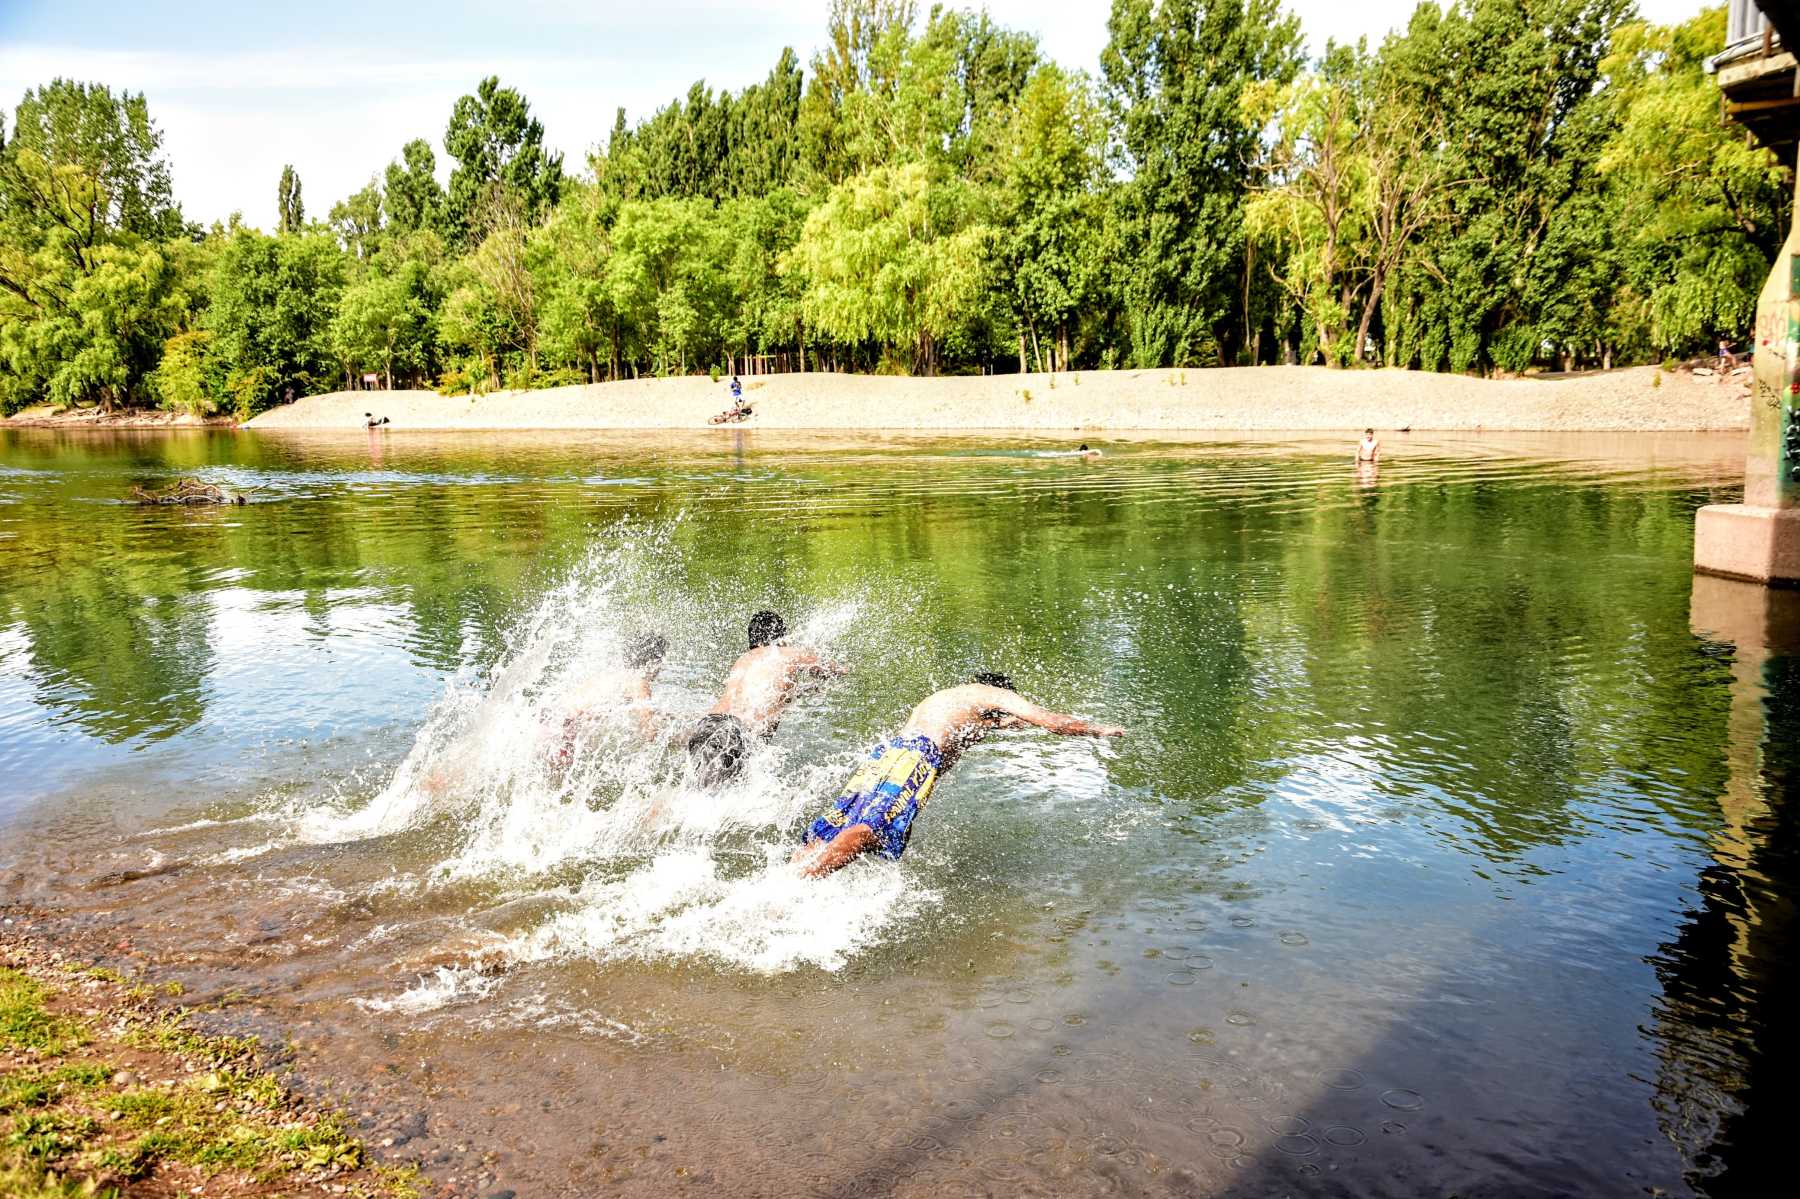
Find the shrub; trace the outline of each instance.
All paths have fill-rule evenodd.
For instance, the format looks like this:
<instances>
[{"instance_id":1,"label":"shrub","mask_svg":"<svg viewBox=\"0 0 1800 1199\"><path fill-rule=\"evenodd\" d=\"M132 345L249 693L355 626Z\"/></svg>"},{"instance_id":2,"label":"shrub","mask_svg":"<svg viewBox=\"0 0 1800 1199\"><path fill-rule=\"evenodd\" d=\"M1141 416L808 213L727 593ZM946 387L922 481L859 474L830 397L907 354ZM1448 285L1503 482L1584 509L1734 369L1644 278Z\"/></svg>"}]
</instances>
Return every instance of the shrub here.
<instances>
[{"instance_id":1,"label":"shrub","mask_svg":"<svg viewBox=\"0 0 1800 1199\"><path fill-rule=\"evenodd\" d=\"M187 412L196 416L206 416L216 412L217 405L209 385L211 332L191 331L168 339L164 344L162 361L150 376L151 385L164 408Z\"/></svg>"},{"instance_id":2,"label":"shrub","mask_svg":"<svg viewBox=\"0 0 1800 1199\"><path fill-rule=\"evenodd\" d=\"M460 368L453 368L445 371L438 378L435 389L440 395L451 396L473 393L474 383L468 372Z\"/></svg>"}]
</instances>

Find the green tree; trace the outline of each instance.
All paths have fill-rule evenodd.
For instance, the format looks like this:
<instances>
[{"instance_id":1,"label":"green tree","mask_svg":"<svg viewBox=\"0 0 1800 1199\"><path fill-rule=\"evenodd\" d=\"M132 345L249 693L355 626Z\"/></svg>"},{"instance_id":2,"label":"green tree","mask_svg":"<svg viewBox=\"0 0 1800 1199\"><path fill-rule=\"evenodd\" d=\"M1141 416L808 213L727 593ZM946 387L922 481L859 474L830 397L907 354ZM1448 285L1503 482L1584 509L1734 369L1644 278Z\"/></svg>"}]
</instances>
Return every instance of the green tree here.
<instances>
[{"instance_id":1,"label":"green tree","mask_svg":"<svg viewBox=\"0 0 1800 1199\"><path fill-rule=\"evenodd\" d=\"M804 282L803 305L808 323L821 334L844 343L870 342L900 350L915 373L936 374L940 364L939 348L976 305L984 283L984 265L993 229L979 220L973 190L955 180L933 181L929 167L915 163L871 170L833 188L821 205L810 213L788 263Z\"/></svg>"},{"instance_id":2,"label":"green tree","mask_svg":"<svg viewBox=\"0 0 1800 1199\"><path fill-rule=\"evenodd\" d=\"M210 351L212 333L202 329L177 334L165 341L160 362L151 376L151 382L162 406L198 416L210 415L216 411L223 392L222 383L217 377Z\"/></svg>"},{"instance_id":3,"label":"green tree","mask_svg":"<svg viewBox=\"0 0 1800 1199\"><path fill-rule=\"evenodd\" d=\"M151 118L143 95L58 78L45 86L27 90L16 109L10 140L0 139L0 204L9 223L16 221L40 231L60 220L69 209L48 186L49 176L21 179L10 166L27 152L49 167L71 167L93 182L98 206L81 214L90 241L121 232L152 239L176 237L188 232L173 198L168 163L161 153L162 135Z\"/></svg>"},{"instance_id":4,"label":"green tree","mask_svg":"<svg viewBox=\"0 0 1800 1199\"><path fill-rule=\"evenodd\" d=\"M168 168L159 155L160 138L141 96L115 95L106 87L59 81L26 93L16 112L11 136L0 149L0 410L9 411L34 403L119 405L145 402L162 343L182 323L190 296L173 264L184 259L161 250L152 239L184 230L180 215L168 195Z\"/></svg>"},{"instance_id":5,"label":"green tree","mask_svg":"<svg viewBox=\"0 0 1800 1199\"><path fill-rule=\"evenodd\" d=\"M458 161L448 188L446 220L454 236L466 244L479 241L485 234L481 211L498 188L515 195L527 223L555 204L563 186L562 155L544 150L542 123L531 116L528 102L516 90L500 86L498 78L491 76L481 81L475 93L458 98L452 112L444 139L445 150Z\"/></svg>"},{"instance_id":6,"label":"green tree","mask_svg":"<svg viewBox=\"0 0 1800 1199\"><path fill-rule=\"evenodd\" d=\"M400 233L442 229L445 215L445 195L435 176L436 162L429 143L423 139L416 139L403 146L402 161L391 162L386 169L384 198L388 223Z\"/></svg>"},{"instance_id":7,"label":"green tree","mask_svg":"<svg viewBox=\"0 0 1800 1199\"><path fill-rule=\"evenodd\" d=\"M1705 60L1723 44L1725 12L1716 6L1679 25L1659 27L1636 22L1619 29L1605 65L1607 88L1624 114L1598 165L1614 189L1615 211L1608 215L1622 242L1616 262L1623 267L1630 302L1614 318L1615 337L1662 354L1681 355L1709 349L1715 338L1739 339L1753 322L1756 301L1769 265L1784 239L1789 198L1786 172L1773 152L1748 144L1735 127L1718 121L1718 86L1705 74Z\"/></svg>"},{"instance_id":8,"label":"green tree","mask_svg":"<svg viewBox=\"0 0 1800 1199\"><path fill-rule=\"evenodd\" d=\"M1273 137L1269 139L1271 182L1251 197L1245 209L1245 230L1269 243L1268 268L1306 322L1305 344L1323 355L1329 365L1343 365L1357 358L1361 342L1352 343L1350 332L1360 294L1372 277L1366 266L1373 244L1373 188L1360 83L1363 66L1354 50L1336 46L1327 56L1327 70L1304 76L1274 92ZM1248 98L1254 105L1258 88Z\"/></svg>"},{"instance_id":9,"label":"green tree","mask_svg":"<svg viewBox=\"0 0 1800 1199\"><path fill-rule=\"evenodd\" d=\"M457 264L440 332L447 347L465 354L465 367L479 368L480 376L465 368L470 379L481 378L490 386L530 386L538 371L540 299L536 279L530 268L530 234L522 202L512 191L496 191L485 215L488 231L477 247Z\"/></svg>"},{"instance_id":10,"label":"green tree","mask_svg":"<svg viewBox=\"0 0 1800 1199\"><path fill-rule=\"evenodd\" d=\"M569 189L549 221L533 233L529 259L539 295L543 296L539 343L548 359L580 369L591 383L604 377L619 378L623 363L623 328L607 283L612 252L610 233L603 221L610 205L597 186L577 185Z\"/></svg>"},{"instance_id":11,"label":"green tree","mask_svg":"<svg viewBox=\"0 0 1800 1199\"><path fill-rule=\"evenodd\" d=\"M1020 370L1045 369L1047 346L1049 369L1067 369L1071 358L1070 325L1093 298L1103 271L1100 189L1104 178L1105 124L1083 78L1051 65L1038 69L1024 88L1001 140L993 280L1015 322Z\"/></svg>"},{"instance_id":12,"label":"green tree","mask_svg":"<svg viewBox=\"0 0 1800 1199\"><path fill-rule=\"evenodd\" d=\"M304 208L301 192L301 181L292 164L284 166L278 185L278 233L287 234L299 232L304 225Z\"/></svg>"},{"instance_id":13,"label":"green tree","mask_svg":"<svg viewBox=\"0 0 1800 1199\"><path fill-rule=\"evenodd\" d=\"M345 278L345 255L332 238L314 232L272 238L250 229L238 229L225 240L212 276L211 301L204 326L214 335L211 345L230 405L245 417L285 399L290 389L300 395L320 388L337 378L339 363L328 338Z\"/></svg>"},{"instance_id":14,"label":"green tree","mask_svg":"<svg viewBox=\"0 0 1800 1199\"><path fill-rule=\"evenodd\" d=\"M357 261L366 262L372 259L380 248L383 232L383 199L379 184L372 179L365 187L333 206L329 215L329 222L346 252Z\"/></svg>"},{"instance_id":15,"label":"green tree","mask_svg":"<svg viewBox=\"0 0 1800 1199\"><path fill-rule=\"evenodd\" d=\"M914 0L832 0L828 18L827 45L812 59L812 77L801 104L797 132L806 169L828 185L839 183L864 167L882 161L881 147L887 137L879 127L878 110L895 95L916 12Z\"/></svg>"},{"instance_id":16,"label":"green tree","mask_svg":"<svg viewBox=\"0 0 1800 1199\"><path fill-rule=\"evenodd\" d=\"M375 274L346 288L340 297L329 335L333 353L354 373L373 365L381 369L388 389L394 388L396 372L404 379L414 378L428 369L435 330L427 272L422 263L409 262L394 274Z\"/></svg>"},{"instance_id":17,"label":"green tree","mask_svg":"<svg viewBox=\"0 0 1800 1199\"><path fill-rule=\"evenodd\" d=\"M1444 9L1422 4L1405 33L1382 46L1383 64L1424 120L1440 112L1452 176L1467 181L1450 194L1445 220L1410 246L1397 271L1399 290L1384 310L1399 328L1398 356L1429 369L1518 369L1532 360L1542 346L1594 331L1558 327L1573 315L1587 319L1605 304L1606 272L1571 271L1572 257L1590 263L1603 260L1612 237L1597 162L1611 135L1612 99L1601 90L1600 62L1628 7L1628 0L1464 0Z\"/></svg>"},{"instance_id":18,"label":"green tree","mask_svg":"<svg viewBox=\"0 0 1800 1199\"><path fill-rule=\"evenodd\" d=\"M713 361L722 348L726 313L730 307L720 230L712 205L702 199L666 199L622 205L611 233L613 252L608 267L609 299L637 344L650 355L653 369L660 374L686 373L691 366Z\"/></svg>"},{"instance_id":19,"label":"green tree","mask_svg":"<svg viewBox=\"0 0 1800 1199\"><path fill-rule=\"evenodd\" d=\"M804 371L808 340L799 275L781 270L783 261L798 241L810 204L800 193L787 188L734 200L721 207L719 217L727 260L724 269L732 305L723 334L731 354L764 354L793 348L799 368Z\"/></svg>"},{"instance_id":20,"label":"green tree","mask_svg":"<svg viewBox=\"0 0 1800 1199\"><path fill-rule=\"evenodd\" d=\"M1243 107L1244 88L1256 81L1289 82L1301 63L1299 22L1282 13L1277 0L1114 0L1108 24L1109 40L1101 58L1106 94L1119 134L1122 168L1131 174L1113 208L1122 251L1117 289L1128 334L1127 359L1139 367L1224 360L1244 244L1242 206L1261 131Z\"/></svg>"}]
</instances>

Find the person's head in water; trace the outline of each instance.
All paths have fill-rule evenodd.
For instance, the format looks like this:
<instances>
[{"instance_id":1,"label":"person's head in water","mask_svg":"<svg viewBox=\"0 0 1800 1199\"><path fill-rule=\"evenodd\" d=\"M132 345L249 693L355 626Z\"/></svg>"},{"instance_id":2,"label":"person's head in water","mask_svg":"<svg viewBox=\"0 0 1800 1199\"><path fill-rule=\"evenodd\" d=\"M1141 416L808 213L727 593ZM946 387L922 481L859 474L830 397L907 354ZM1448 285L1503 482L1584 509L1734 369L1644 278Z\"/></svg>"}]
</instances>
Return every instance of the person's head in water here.
<instances>
[{"instance_id":1,"label":"person's head in water","mask_svg":"<svg viewBox=\"0 0 1800 1199\"><path fill-rule=\"evenodd\" d=\"M751 649L772 645L787 635L787 626L780 615L770 610L762 610L753 615L748 624L748 641Z\"/></svg>"},{"instance_id":2,"label":"person's head in water","mask_svg":"<svg viewBox=\"0 0 1800 1199\"><path fill-rule=\"evenodd\" d=\"M742 722L729 715L711 714L702 718L690 736L686 745L695 783L710 791L730 782L742 773L751 749L750 737Z\"/></svg>"},{"instance_id":3,"label":"person's head in water","mask_svg":"<svg viewBox=\"0 0 1800 1199\"><path fill-rule=\"evenodd\" d=\"M1087 443L1081 443L1079 449L1080 452L1089 452L1089 447Z\"/></svg>"},{"instance_id":4,"label":"person's head in water","mask_svg":"<svg viewBox=\"0 0 1800 1199\"><path fill-rule=\"evenodd\" d=\"M973 682L980 685L996 687L1011 691L1017 691L1007 674L991 671L977 672L973 677Z\"/></svg>"},{"instance_id":5,"label":"person's head in water","mask_svg":"<svg viewBox=\"0 0 1800 1199\"><path fill-rule=\"evenodd\" d=\"M1374 439L1375 432L1372 427L1365 429L1365 439Z\"/></svg>"},{"instance_id":6,"label":"person's head in water","mask_svg":"<svg viewBox=\"0 0 1800 1199\"><path fill-rule=\"evenodd\" d=\"M625 662L628 668L641 671L653 671L659 669L666 654L668 643L666 638L659 633L649 632L638 636L628 643L625 652Z\"/></svg>"}]
</instances>

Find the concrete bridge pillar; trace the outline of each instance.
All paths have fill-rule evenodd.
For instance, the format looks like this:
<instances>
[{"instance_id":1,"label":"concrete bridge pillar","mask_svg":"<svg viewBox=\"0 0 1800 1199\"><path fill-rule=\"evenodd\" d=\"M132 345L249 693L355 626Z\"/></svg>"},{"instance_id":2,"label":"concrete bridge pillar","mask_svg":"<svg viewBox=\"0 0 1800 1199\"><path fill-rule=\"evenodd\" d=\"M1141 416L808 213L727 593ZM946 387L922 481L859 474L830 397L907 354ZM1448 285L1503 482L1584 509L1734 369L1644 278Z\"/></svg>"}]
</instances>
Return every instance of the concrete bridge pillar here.
<instances>
[{"instance_id":1,"label":"concrete bridge pillar","mask_svg":"<svg viewBox=\"0 0 1800 1199\"><path fill-rule=\"evenodd\" d=\"M1754 339L1754 366L1744 503L1703 507L1696 517L1694 567L1697 572L1772 585L1800 586L1800 413L1800 242L1800 210L1797 206L1789 234L1759 297ZM1727 115L1745 126L1758 142L1792 164L1800 137L1800 66L1791 47L1800 47L1800 6L1771 0L1729 0L1726 46L1707 66L1716 74Z\"/></svg>"},{"instance_id":2,"label":"concrete bridge pillar","mask_svg":"<svg viewBox=\"0 0 1800 1199\"><path fill-rule=\"evenodd\" d=\"M1800 249L1800 210L1798 206L1789 235L1759 296L1754 339L1754 364L1744 503L1703 507L1696 515L1694 565L1697 572L1780 586L1800 586Z\"/></svg>"}]
</instances>

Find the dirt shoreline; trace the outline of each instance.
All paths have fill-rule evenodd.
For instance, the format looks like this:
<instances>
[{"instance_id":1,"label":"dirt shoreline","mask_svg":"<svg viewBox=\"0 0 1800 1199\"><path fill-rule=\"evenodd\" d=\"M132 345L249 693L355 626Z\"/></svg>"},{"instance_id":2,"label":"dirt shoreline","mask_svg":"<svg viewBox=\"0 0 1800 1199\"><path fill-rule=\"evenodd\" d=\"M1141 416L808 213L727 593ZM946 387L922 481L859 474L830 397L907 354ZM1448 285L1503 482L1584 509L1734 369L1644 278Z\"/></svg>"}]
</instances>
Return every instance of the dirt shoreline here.
<instances>
[{"instance_id":1,"label":"dirt shoreline","mask_svg":"<svg viewBox=\"0 0 1800 1199\"><path fill-rule=\"evenodd\" d=\"M88 428L101 429L177 429L236 426L237 421L231 417L199 417L191 414L154 409L128 409L104 412L96 408L58 410L45 406L25 410L1 421L7 427L70 429Z\"/></svg>"},{"instance_id":2,"label":"dirt shoreline","mask_svg":"<svg viewBox=\"0 0 1800 1199\"><path fill-rule=\"evenodd\" d=\"M747 421L723 428L891 431L1021 431L1060 438L1119 431L1318 431L1351 429L1465 431L1741 431L1748 425L1747 374L1725 380L1650 367L1580 375L1496 380L1395 370L1335 371L1318 366L917 378L808 373L745 379L745 395L755 414ZM363 429L367 413L388 418L387 430L612 429L702 429L730 400L725 383L695 377L625 381L536 391L449 397L426 391L341 392L310 396L262 414L246 424L253 429Z\"/></svg>"},{"instance_id":3,"label":"dirt shoreline","mask_svg":"<svg viewBox=\"0 0 1800 1199\"><path fill-rule=\"evenodd\" d=\"M435 1188L403 1154L372 1155L339 1104L297 1087L291 1051L252 1036L226 1035L202 1029L203 1014L171 1000L182 992L174 982L153 983L137 968L128 973L94 963L97 954L71 951L45 935L45 917L8 904L0 928L0 1135L0 1193L34 1199L74 1196L263 1195L416 1199Z\"/></svg>"}]
</instances>

